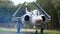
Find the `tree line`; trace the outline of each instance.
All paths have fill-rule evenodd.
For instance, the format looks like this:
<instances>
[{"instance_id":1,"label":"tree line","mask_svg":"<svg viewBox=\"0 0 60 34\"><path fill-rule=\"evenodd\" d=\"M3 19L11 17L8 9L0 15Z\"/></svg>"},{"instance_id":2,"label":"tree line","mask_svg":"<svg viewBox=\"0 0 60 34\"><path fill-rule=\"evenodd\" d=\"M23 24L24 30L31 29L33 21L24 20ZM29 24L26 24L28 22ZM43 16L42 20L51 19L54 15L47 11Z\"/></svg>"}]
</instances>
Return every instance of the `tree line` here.
<instances>
[{"instance_id":1,"label":"tree line","mask_svg":"<svg viewBox=\"0 0 60 34\"><path fill-rule=\"evenodd\" d=\"M48 24L48 22L46 23L47 29L59 29L60 27L60 0L37 0L37 2L47 13L51 16L51 20ZM0 0L0 22L9 22L11 20L12 16L12 15L17 9L21 4L20 4L16 6L15 7L14 3L9 0L7 1L2 1ZM33 7L35 6L31 7L33 5L30 4L30 8L34 9L36 7Z\"/></svg>"}]
</instances>

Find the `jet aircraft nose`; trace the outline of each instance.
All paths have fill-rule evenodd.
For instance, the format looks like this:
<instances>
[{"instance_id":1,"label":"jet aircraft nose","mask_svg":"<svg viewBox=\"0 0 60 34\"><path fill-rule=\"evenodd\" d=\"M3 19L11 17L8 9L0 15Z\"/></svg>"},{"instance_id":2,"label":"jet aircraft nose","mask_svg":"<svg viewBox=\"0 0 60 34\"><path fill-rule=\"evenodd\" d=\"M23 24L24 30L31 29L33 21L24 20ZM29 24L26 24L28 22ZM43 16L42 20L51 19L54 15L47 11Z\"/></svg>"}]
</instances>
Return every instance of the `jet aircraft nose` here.
<instances>
[{"instance_id":1,"label":"jet aircraft nose","mask_svg":"<svg viewBox=\"0 0 60 34\"><path fill-rule=\"evenodd\" d=\"M36 24L40 24L42 21L42 20L41 16L37 16L36 19Z\"/></svg>"}]
</instances>

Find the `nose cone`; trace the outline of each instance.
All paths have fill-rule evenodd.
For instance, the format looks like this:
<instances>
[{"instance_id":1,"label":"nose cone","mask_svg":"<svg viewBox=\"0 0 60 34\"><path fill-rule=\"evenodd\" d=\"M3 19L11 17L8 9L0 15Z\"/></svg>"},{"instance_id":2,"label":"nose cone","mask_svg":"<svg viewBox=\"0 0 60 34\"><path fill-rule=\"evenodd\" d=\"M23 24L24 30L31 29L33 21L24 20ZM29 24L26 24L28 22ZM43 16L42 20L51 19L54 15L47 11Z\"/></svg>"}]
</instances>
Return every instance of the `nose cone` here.
<instances>
[{"instance_id":1,"label":"nose cone","mask_svg":"<svg viewBox=\"0 0 60 34\"><path fill-rule=\"evenodd\" d=\"M40 24L42 22L42 18L39 16L37 16L36 19L36 24Z\"/></svg>"}]
</instances>

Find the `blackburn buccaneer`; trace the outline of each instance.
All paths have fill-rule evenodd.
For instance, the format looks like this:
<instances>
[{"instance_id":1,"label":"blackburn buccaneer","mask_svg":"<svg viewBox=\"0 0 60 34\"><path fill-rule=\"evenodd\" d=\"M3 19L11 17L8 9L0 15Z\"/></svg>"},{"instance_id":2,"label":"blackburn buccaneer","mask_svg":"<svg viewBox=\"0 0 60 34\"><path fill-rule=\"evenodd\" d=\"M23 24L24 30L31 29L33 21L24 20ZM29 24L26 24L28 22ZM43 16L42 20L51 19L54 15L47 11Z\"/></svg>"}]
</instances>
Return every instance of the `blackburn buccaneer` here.
<instances>
[{"instance_id":1,"label":"blackburn buccaneer","mask_svg":"<svg viewBox=\"0 0 60 34\"><path fill-rule=\"evenodd\" d=\"M17 19L18 22L18 24L17 24L18 26L17 27L18 32L20 32L20 26L19 23L23 24L23 25L29 24L31 26L35 27L36 30L36 34L37 34L38 26L41 27L41 34L43 34L43 31L45 27L45 22L47 22L51 20L51 17L36 2L33 2L34 5L35 6L38 8L30 12L30 11L28 11L28 7L27 8L28 4L26 2L22 4L12 16L13 16L13 19ZM16 14L17 14L17 12L20 10L20 12L22 12L22 13L20 13L21 15L20 17L15 17ZM21 8L25 5L25 7L24 6L25 10L24 11L26 12L24 13L21 11L22 9ZM22 14L23 13L23 14Z\"/></svg>"}]
</instances>

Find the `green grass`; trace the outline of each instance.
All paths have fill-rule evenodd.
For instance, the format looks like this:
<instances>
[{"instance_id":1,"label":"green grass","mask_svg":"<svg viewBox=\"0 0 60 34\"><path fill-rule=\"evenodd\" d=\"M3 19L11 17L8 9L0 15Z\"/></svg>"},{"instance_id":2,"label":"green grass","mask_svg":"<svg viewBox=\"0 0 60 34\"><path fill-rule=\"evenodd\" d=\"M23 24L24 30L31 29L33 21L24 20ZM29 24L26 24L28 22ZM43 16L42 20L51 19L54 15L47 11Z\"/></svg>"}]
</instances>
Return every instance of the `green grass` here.
<instances>
[{"instance_id":1,"label":"green grass","mask_svg":"<svg viewBox=\"0 0 60 34\"><path fill-rule=\"evenodd\" d=\"M44 32L44 34L60 34L60 32ZM26 33L28 33L28 34L35 34L35 32L26 32ZM37 33L40 34L40 32ZM25 32L24 32L25 33Z\"/></svg>"},{"instance_id":2,"label":"green grass","mask_svg":"<svg viewBox=\"0 0 60 34\"><path fill-rule=\"evenodd\" d=\"M44 30L44 34L60 34L60 31L56 31L56 30ZM0 28L0 32L16 32L16 30L15 29L8 29L8 28ZM26 33L29 33L29 34L35 34L35 31L33 32L33 30L32 31L27 31ZM38 34L40 34L40 31L38 31ZM29 29L28 29L29 30ZM25 32L24 32L25 33Z\"/></svg>"},{"instance_id":3,"label":"green grass","mask_svg":"<svg viewBox=\"0 0 60 34\"><path fill-rule=\"evenodd\" d=\"M44 32L44 34L60 34L60 32ZM27 32L25 33L35 34L35 32ZM0 32L10 32L8 31L0 30ZM40 32L37 33L40 34Z\"/></svg>"},{"instance_id":4,"label":"green grass","mask_svg":"<svg viewBox=\"0 0 60 34\"><path fill-rule=\"evenodd\" d=\"M60 34L60 31L52 30L48 30L44 31L44 34Z\"/></svg>"},{"instance_id":5,"label":"green grass","mask_svg":"<svg viewBox=\"0 0 60 34\"><path fill-rule=\"evenodd\" d=\"M0 28L0 32L13 32L13 31L1 30Z\"/></svg>"},{"instance_id":6,"label":"green grass","mask_svg":"<svg viewBox=\"0 0 60 34\"><path fill-rule=\"evenodd\" d=\"M3 32L3 30L0 30L0 32Z\"/></svg>"},{"instance_id":7,"label":"green grass","mask_svg":"<svg viewBox=\"0 0 60 34\"><path fill-rule=\"evenodd\" d=\"M60 31L48 31L50 32L47 31L43 33L48 34L60 34Z\"/></svg>"}]
</instances>

